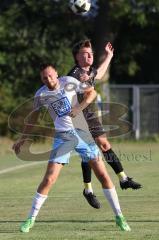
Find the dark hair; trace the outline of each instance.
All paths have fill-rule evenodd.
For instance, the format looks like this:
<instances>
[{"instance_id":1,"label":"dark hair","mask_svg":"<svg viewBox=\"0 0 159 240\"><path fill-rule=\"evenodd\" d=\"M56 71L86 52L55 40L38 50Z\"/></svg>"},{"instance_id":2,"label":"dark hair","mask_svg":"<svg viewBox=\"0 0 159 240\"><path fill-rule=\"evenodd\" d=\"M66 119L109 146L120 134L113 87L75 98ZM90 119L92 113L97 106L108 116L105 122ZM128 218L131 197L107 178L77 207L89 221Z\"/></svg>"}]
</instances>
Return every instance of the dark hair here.
<instances>
[{"instance_id":1,"label":"dark hair","mask_svg":"<svg viewBox=\"0 0 159 240\"><path fill-rule=\"evenodd\" d=\"M53 67L51 68L55 69L55 66L51 63L41 63L39 69L40 67L40 72L41 72L45 69L49 67Z\"/></svg>"},{"instance_id":2,"label":"dark hair","mask_svg":"<svg viewBox=\"0 0 159 240\"><path fill-rule=\"evenodd\" d=\"M88 39L84 39L86 40L83 40L75 44L72 49L72 53L75 61L76 63L76 55L79 51L81 49L85 47L87 47L92 48L91 41Z\"/></svg>"}]
</instances>

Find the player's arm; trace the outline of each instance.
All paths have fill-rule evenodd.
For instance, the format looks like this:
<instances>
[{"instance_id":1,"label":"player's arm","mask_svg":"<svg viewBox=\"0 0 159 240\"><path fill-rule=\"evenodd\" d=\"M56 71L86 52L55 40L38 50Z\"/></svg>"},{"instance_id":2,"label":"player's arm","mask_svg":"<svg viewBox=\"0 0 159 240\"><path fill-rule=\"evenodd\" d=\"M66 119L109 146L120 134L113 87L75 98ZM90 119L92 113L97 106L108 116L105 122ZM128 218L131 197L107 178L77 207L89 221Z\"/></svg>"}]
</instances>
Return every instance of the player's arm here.
<instances>
[{"instance_id":1,"label":"player's arm","mask_svg":"<svg viewBox=\"0 0 159 240\"><path fill-rule=\"evenodd\" d=\"M80 70L82 69L77 66L75 67L66 75L71 76L74 78L75 78L81 82L89 81L90 78L88 74L84 72L84 69L83 72Z\"/></svg>"},{"instance_id":2,"label":"player's arm","mask_svg":"<svg viewBox=\"0 0 159 240\"><path fill-rule=\"evenodd\" d=\"M27 122L24 127L23 132L21 136L14 144L12 148L15 152L17 155L20 151L21 146L24 144L24 143L29 134L31 134L32 130L36 123L39 116L40 111L38 110L34 111L33 111L28 118Z\"/></svg>"},{"instance_id":3,"label":"player's arm","mask_svg":"<svg viewBox=\"0 0 159 240\"><path fill-rule=\"evenodd\" d=\"M84 91L84 97L83 101L79 104L80 109L82 110L86 108L89 104L93 102L97 95L97 93L94 88L95 87L90 87Z\"/></svg>"},{"instance_id":4,"label":"player's arm","mask_svg":"<svg viewBox=\"0 0 159 240\"><path fill-rule=\"evenodd\" d=\"M93 87L88 87L88 88L84 90L83 95L83 101L79 104L73 107L70 114L71 117L75 117L77 115L83 110L96 98L97 94Z\"/></svg>"},{"instance_id":5,"label":"player's arm","mask_svg":"<svg viewBox=\"0 0 159 240\"><path fill-rule=\"evenodd\" d=\"M101 65L99 66L97 70L97 74L95 78L97 79L101 79L104 75L107 70L111 60L113 56L114 49L111 44L112 43L108 42L105 47L105 58Z\"/></svg>"}]
</instances>

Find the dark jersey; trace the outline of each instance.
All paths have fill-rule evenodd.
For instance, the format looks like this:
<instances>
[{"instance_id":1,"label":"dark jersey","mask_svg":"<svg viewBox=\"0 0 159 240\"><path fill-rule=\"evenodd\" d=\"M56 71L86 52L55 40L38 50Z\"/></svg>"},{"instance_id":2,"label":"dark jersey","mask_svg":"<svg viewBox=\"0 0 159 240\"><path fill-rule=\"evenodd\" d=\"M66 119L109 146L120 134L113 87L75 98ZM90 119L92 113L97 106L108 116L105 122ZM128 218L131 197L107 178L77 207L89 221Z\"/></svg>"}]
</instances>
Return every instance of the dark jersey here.
<instances>
[{"instance_id":1,"label":"dark jersey","mask_svg":"<svg viewBox=\"0 0 159 240\"><path fill-rule=\"evenodd\" d=\"M90 78L88 82L89 82L90 85L95 86L95 78L97 74L97 70L93 67L91 67L89 71L86 71L81 68L77 65L73 67L67 75L70 76L74 77L75 78L80 81L80 74L85 73L87 73L88 74Z\"/></svg>"},{"instance_id":2,"label":"dark jersey","mask_svg":"<svg viewBox=\"0 0 159 240\"><path fill-rule=\"evenodd\" d=\"M97 115L98 109L98 107L96 103L94 102L90 104L82 111L87 122L89 129L91 133L94 138L99 136L105 133L105 131ZM95 78L97 74L97 70L93 67L91 67L89 71L86 71L81 68L77 65L73 67L67 75L75 78L80 81L80 75L84 73L87 73L90 77L91 78L87 81L91 86L95 86ZM79 103L81 103L83 100L83 94L81 94L77 93L77 95Z\"/></svg>"}]
</instances>

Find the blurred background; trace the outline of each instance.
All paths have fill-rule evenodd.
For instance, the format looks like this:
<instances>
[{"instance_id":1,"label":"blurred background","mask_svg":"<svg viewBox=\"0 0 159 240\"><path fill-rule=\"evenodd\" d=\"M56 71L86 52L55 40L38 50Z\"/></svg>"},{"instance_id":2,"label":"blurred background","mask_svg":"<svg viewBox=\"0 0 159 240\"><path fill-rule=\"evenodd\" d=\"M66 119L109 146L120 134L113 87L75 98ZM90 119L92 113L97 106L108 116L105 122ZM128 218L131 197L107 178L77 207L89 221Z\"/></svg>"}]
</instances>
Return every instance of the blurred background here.
<instances>
[{"instance_id":1,"label":"blurred background","mask_svg":"<svg viewBox=\"0 0 159 240\"><path fill-rule=\"evenodd\" d=\"M128 119L133 125L131 137L138 139L148 137L158 138L159 128L159 63L158 59L159 51L159 0L117 0L119 1L92 0L92 7L90 12L83 16L78 16L72 13L68 7L68 1L64 0L42 0L38 1L30 0L6 0L0 2L0 135L3 136L13 137L15 133L8 128L8 117L13 110L21 103L33 96L37 88L41 86L39 74L39 64L43 61L51 62L56 65L60 75L66 75L74 63L72 57L71 48L75 42L87 37L91 39L95 50L95 65L98 66L102 60L105 44L109 41L112 43L115 49L113 58L109 70L97 87L99 93L104 101L110 101L121 103L128 107Z\"/></svg>"}]
</instances>

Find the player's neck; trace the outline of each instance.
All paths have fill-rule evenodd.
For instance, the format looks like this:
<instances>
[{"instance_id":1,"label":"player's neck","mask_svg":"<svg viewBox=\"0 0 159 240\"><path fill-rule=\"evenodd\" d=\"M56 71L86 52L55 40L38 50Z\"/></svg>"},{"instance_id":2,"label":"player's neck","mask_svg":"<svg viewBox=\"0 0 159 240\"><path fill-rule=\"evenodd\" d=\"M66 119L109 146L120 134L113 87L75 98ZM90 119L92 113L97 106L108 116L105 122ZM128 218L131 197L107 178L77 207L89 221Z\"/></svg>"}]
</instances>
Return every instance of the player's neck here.
<instances>
[{"instance_id":1,"label":"player's neck","mask_svg":"<svg viewBox=\"0 0 159 240\"><path fill-rule=\"evenodd\" d=\"M85 71L89 71L90 70L90 66L83 66L85 67L80 67Z\"/></svg>"},{"instance_id":2,"label":"player's neck","mask_svg":"<svg viewBox=\"0 0 159 240\"><path fill-rule=\"evenodd\" d=\"M53 91L59 89L60 87L59 81L57 81L57 83L52 86L52 85L47 86L50 91Z\"/></svg>"}]
</instances>

